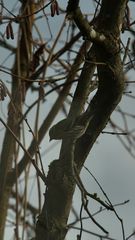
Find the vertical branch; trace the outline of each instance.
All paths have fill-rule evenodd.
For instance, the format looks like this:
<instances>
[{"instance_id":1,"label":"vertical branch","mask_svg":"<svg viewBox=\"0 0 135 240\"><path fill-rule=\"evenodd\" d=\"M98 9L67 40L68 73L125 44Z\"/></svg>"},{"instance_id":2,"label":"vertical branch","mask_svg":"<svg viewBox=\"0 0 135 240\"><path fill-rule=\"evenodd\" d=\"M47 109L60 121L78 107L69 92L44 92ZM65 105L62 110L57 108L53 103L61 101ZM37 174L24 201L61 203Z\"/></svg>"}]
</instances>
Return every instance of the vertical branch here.
<instances>
[{"instance_id":1,"label":"vertical branch","mask_svg":"<svg viewBox=\"0 0 135 240\"><path fill-rule=\"evenodd\" d=\"M9 110L7 124L17 137L20 138L20 128L18 124L20 118L20 114L22 110L22 105L24 101L25 97L25 85L21 81L20 76L25 78L28 74L28 68L31 52L31 42L32 24L31 19L28 18L23 21L20 21L19 27L18 46L15 57L14 65L12 71L13 75L12 76L12 89L11 98L16 108L14 111L11 102L9 105ZM7 177L9 172L11 172L13 161L15 157L16 147L16 142L8 131L6 130L2 148L1 156L0 169L0 213L1 211L0 220L0 239L2 240L4 235L4 230L8 206L8 202L11 190L11 186L7 185ZM22 15L28 15L30 12L30 4L27 4L27 1L23 1L22 7L21 9Z\"/></svg>"}]
</instances>

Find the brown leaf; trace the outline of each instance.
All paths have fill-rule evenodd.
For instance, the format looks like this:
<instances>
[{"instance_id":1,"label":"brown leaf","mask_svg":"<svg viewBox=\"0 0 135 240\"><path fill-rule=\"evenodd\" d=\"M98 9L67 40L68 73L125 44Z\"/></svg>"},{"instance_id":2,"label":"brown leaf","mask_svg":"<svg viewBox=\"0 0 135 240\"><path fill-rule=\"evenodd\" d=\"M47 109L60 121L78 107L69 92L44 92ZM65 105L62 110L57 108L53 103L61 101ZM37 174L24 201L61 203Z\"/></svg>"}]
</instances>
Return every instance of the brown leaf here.
<instances>
[{"instance_id":1,"label":"brown leaf","mask_svg":"<svg viewBox=\"0 0 135 240\"><path fill-rule=\"evenodd\" d=\"M59 15L59 6L57 1L55 1L55 6L56 14Z\"/></svg>"},{"instance_id":2,"label":"brown leaf","mask_svg":"<svg viewBox=\"0 0 135 240\"><path fill-rule=\"evenodd\" d=\"M14 35L12 25L10 21L6 27L6 38L8 39L12 38L10 39L14 39Z\"/></svg>"},{"instance_id":3,"label":"brown leaf","mask_svg":"<svg viewBox=\"0 0 135 240\"><path fill-rule=\"evenodd\" d=\"M51 11L51 15L53 18L55 14L59 15L59 8L58 3L59 2L55 1L53 2L52 2L50 6Z\"/></svg>"},{"instance_id":4,"label":"brown leaf","mask_svg":"<svg viewBox=\"0 0 135 240\"><path fill-rule=\"evenodd\" d=\"M55 6L54 2L53 2L50 7L51 13L51 17L54 17L55 13Z\"/></svg>"},{"instance_id":5,"label":"brown leaf","mask_svg":"<svg viewBox=\"0 0 135 240\"><path fill-rule=\"evenodd\" d=\"M6 27L6 38L9 39L10 37L10 32L9 23Z\"/></svg>"},{"instance_id":6,"label":"brown leaf","mask_svg":"<svg viewBox=\"0 0 135 240\"><path fill-rule=\"evenodd\" d=\"M7 95L7 91L5 86L1 80L0 81L0 101L3 101L4 99Z\"/></svg>"},{"instance_id":7,"label":"brown leaf","mask_svg":"<svg viewBox=\"0 0 135 240\"><path fill-rule=\"evenodd\" d=\"M12 25L10 21L9 23L10 35L11 39L14 39L14 35Z\"/></svg>"}]
</instances>

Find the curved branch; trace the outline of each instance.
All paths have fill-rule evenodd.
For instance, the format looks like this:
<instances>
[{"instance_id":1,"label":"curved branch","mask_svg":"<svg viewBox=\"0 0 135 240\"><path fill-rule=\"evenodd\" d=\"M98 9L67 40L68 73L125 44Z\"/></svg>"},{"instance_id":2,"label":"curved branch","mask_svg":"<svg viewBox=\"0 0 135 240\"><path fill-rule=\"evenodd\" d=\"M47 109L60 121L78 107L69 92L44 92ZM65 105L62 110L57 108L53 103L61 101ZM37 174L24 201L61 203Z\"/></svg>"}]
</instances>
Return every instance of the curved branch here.
<instances>
[{"instance_id":1,"label":"curved branch","mask_svg":"<svg viewBox=\"0 0 135 240\"><path fill-rule=\"evenodd\" d=\"M76 6L78 6L79 0L73 1L69 0L68 9L68 15L71 15L78 25L83 32L82 32L85 37L90 36L89 39L93 41L93 49L95 54L96 62L100 63L102 64L97 64L97 68L99 83L98 89L96 94L92 100L86 112L82 115L81 120L87 128L85 134L77 140L74 151L74 160L79 171L80 171L86 158L98 136L105 126L111 114L121 99L124 87L124 79L123 68L120 56L119 38L120 34L120 29L119 27L123 20L123 15L126 4L126 0L116 1L118 0L103 0L101 9L94 26L94 30L98 38L90 35L92 30L85 21L78 7L76 12ZM67 231L66 226L72 202L72 198L75 190L75 181L71 173L72 169L69 163L73 160L68 158L71 156L69 138L62 140L62 146L60 154L60 159L53 161L50 167L48 175L47 190L45 194L45 202L36 227L36 239L39 239L43 235L51 239L51 240L64 239ZM92 67L86 69L86 64L85 64L81 75L78 84L67 120L69 123L69 131L72 126L76 126L76 119L81 113L88 94L87 88L90 84L91 76ZM113 14L109 16L109 21L114 21L111 25L112 34L110 34L110 29L104 25L108 12L110 12L110 5L113 4ZM120 14L115 18L115 22L113 18L115 14ZM103 34L105 38L99 38ZM78 4L73 8L72 8L75 3ZM59 200L63 204L59 205ZM82 30L82 25L85 28ZM89 126L87 127L88 122L89 120ZM74 121L71 121L73 117ZM87 26L85 27L85 22Z\"/></svg>"}]
</instances>

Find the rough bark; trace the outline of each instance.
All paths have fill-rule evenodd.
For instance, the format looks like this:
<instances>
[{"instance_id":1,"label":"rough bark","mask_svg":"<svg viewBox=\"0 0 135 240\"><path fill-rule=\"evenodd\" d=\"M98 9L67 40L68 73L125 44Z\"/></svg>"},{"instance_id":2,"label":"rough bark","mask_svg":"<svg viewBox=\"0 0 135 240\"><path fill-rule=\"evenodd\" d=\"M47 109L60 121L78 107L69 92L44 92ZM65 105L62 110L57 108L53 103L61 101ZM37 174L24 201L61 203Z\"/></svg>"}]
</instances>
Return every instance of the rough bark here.
<instances>
[{"instance_id":1,"label":"rough bark","mask_svg":"<svg viewBox=\"0 0 135 240\"><path fill-rule=\"evenodd\" d=\"M100 13L93 23L94 29L96 31L97 37L93 37L91 34L91 29L86 19L82 15L78 5L79 1L69 1L67 11L69 16L73 18L81 32L83 36L93 42L92 52L94 49L97 66L99 84L97 92L88 107L88 108L81 118L81 122L85 125L89 120L89 124L85 133L76 143L73 156L78 172L80 172L84 162L94 143L106 124L111 114L121 99L124 87L124 81L123 68L120 56L120 26L121 26L126 5L127 0L102 0ZM71 162L70 155L70 138L62 139L62 145L59 159L52 162L50 166L47 181L47 186L45 194L45 200L43 208L38 220L36 228L36 240L40 239L55 240L61 240L65 238L67 231L67 222L72 203L72 199L75 188L75 181L69 161ZM81 113L88 93L86 88L91 82L91 73L93 66L91 63L87 69L87 74L85 70L86 64L84 65L73 100L67 119L69 126L69 131L72 126L76 126L78 117ZM88 54L88 60L91 60L91 56ZM104 36L103 41L99 36ZM79 108L76 110L76 105Z\"/></svg>"}]
</instances>

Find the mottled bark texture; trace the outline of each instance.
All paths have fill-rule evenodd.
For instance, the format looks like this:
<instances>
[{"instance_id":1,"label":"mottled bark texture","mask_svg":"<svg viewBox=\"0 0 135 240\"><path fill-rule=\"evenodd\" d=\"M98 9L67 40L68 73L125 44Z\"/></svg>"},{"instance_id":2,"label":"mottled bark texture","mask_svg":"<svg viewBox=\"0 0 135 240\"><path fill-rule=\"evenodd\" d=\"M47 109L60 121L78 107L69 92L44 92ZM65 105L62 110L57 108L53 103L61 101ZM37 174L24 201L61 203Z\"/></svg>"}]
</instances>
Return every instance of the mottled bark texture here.
<instances>
[{"instance_id":1,"label":"mottled bark texture","mask_svg":"<svg viewBox=\"0 0 135 240\"><path fill-rule=\"evenodd\" d=\"M78 117L82 114L82 110L87 99L89 92L88 90L91 84L91 80L95 66L97 66L98 78L98 89L86 111L81 117L82 124L88 124L87 130L83 136L78 139L75 145L73 160L75 161L78 172L80 172L85 160L97 138L106 125L111 114L121 99L124 86L124 81L123 68L120 56L120 27L122 23L127 0L102 0L101 7L99 14L92 22L93 27L91 28L88 22L83 16L79 7L78 8L79 1L68 0L67 14L70 19L74 20L84 38L94 43L87 55L87 60L83 67L74 96L66 123L66 126L68 126L69 130L78 123ZM49 169L47 180L47 186L45 194L45 200L43 208L37 222L36 231L36 240L42 239L47 240L62 240L65 238L67 231L67 222L71 208L72 200L75 188L75 182L74 177L71 173L72 171L71 166L69 163L70 150L69 143L70 139L68 137L63 139L59 159L52 162ZM91 34L92 29L96 31L96 36Z\"/></svg>"}]
</instances>

